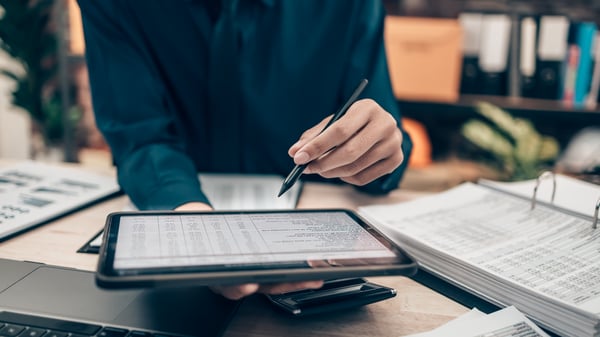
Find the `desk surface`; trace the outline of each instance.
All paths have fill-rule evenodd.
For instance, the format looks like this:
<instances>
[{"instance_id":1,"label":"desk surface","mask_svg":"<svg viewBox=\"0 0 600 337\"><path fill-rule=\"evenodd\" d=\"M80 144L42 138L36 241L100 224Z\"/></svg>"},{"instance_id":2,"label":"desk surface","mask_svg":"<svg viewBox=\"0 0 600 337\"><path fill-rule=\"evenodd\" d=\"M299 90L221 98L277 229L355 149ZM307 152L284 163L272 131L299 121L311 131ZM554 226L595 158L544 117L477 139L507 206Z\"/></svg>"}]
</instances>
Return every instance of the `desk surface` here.
<instances>
[{"instance_id":1,"label":"desk surface","mask_svg":"<svg viewBox=\"0 0 600 337\"><path fill-rule=\"evenodd\" d=\"M225 333L225 337L244 336L304 336L308 335L331 336L401 336L432 329L467 311L465 307L405 277L372 277L369 281L396 288L397 296L388 300L345 312L311 317L291 317L279 311L268 303L265 298L259 295L252 296L246 299ZM13 238L0 244L0 257L19 260L26 260L71 267L86 270L95 270L97 255L76 253L77 249L102 228L107 213L124 209L128 201L127 197L119 196L54 221ZM333 186L325 184L306 184L299 202L298 208L333 208L338 207L354 209L358 206L377 203L395 203L418 197L422 193L400 190L394 191L386 197L374 197L362 194L349 186Z\"/></svg>"}]
</instances>

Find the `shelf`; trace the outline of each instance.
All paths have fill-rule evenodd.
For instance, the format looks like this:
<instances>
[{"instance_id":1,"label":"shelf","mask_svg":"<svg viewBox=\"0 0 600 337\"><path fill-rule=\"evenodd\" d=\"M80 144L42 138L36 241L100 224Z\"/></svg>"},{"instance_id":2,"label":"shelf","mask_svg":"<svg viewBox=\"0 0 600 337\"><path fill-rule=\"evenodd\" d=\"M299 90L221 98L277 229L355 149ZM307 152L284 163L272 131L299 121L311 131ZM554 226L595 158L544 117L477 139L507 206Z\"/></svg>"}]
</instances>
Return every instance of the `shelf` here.
<instances>
[{"instance_id":1,"label":"shelf","mask_svg":"<svg viewBox=\"0 0 600 337\"><path fill-rule=\"evenodd\" d=\"M423 115L432 115L436 117L443 117L462 118L471 117L475 115L474 107L477 102L482 101L488 102L509 111L515 115L536 120L542 118L546 119L551 118L558 121L562 120L577 121L585 121L591 124L600 124L600 108L598 107L592 110L586 109L577 109L564 106L560 101L552 100L498 96L472 95L462 95L457 102L437 102L415 101L399 100L398 103L404 115L412 117L426 117Z\"/></svg>"},{"instance_id":2,"label":"shelf","mask_svg":"<svg viewBox=\"0 0 600 337\"><path fill-rule=\"evenodd\" d=\"M457 102L432 102L399 100L398 104L403 116L422 122L426 128L433 147L434 158L442 157L460 147L461 138L459 134L460 127L469 119L482 117L475 111L475 104L479 101L486 101L510 112L513 116L530 120L538 131L545 135L551 135L557 139L563 149L574 134L583 128L589 126L600 126L600 109L591 110L571 109L563 106L559 101L539 99L519 98L499 96L467 95L462 95Z\"/></svg>"}]
</instances>

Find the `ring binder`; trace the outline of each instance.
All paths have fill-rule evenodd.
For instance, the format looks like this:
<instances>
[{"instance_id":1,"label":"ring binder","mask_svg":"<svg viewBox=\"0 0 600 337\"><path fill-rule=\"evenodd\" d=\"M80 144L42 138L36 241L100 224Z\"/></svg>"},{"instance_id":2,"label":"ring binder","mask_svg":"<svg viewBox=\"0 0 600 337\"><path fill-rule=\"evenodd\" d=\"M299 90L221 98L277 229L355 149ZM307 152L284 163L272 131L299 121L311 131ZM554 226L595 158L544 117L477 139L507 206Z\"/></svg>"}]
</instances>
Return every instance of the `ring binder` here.
<instances>
[{"instance_id":1,"label":"ring binder","mask_svg":"<svg viewBox=\"0 0 600 337\"><path fill-rule=\"evenodd\" d=\"M452 285L499 306L514 305L519 308L538 324L559 336L600 337L600 318L597 305L600 301L600 278L595 277L600 267L600 259L595 258L600 238L600 229L592 230L592 209L597 206L600 213L600 187L554 172L558 189L554 201L550 203L550 183L541 181L553 177L551 172L539 176L537 184L546 184L537 194L539 204L534 211L529 210L536 179L509 183L489 181L477 184L465 183L446 191L407 202L389 205L374 205L359 207L359 213L403 246L419 263L422 269ZM433 289L443 292L449 287L441 284Z\"/></svg>"},{"instance_id":2,"label":"ring binder","mask_svg":"<svg viewBox=\"0 0 600 337\"><path fill-rule=\"evenodd\" d=\"M554 173L554 172L549 171L545 171L537 177L531 201L531 210L535 209L536 203L537 191L541 180L546 178L548 177L552 177L553 181L553 186L551 198L551 203L555 203L554 202L556 191L556 177Z\"/></svg>"},{"instance_id":3,"label":"ring binder","mask_svg":"<svg viewBox=\"0 0 600 337\"><path fill-rule=\"evenodd\" d=\"M593 222L592 229L594 229L594 231L597 227L599 215L600 203L600 197L599 197L596 204L593 219L594 217Z\"/></svg>"},{"instance_id":4,"label":"ring binder","mask_svg":"<svg viewBox=\"0 0 600 337\"><path fill-rule=\"evenodd\" d=\"M533 190L533 194L531 200L531 210L535 209L537 196L537 191L541 181L542 180L552 176L553 182L553 186L551 198L551 202L553 205L554 201L556 192L556 176L554 172L549 171L545 171L536 178L536 183ZM598 223L600 206L600 197L598 199L595 206L593 218L592 223L592 229L594 230L598 227Z\"/></svg>"}]
</instances>

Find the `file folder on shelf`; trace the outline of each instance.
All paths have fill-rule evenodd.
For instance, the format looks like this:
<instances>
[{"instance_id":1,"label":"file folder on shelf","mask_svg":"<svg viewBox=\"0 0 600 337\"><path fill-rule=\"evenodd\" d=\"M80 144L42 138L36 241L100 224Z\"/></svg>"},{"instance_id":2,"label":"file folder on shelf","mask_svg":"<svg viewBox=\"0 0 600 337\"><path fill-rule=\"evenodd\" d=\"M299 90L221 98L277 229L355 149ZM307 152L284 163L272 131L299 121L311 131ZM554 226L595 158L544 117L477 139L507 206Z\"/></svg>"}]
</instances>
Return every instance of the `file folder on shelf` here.
<instances>
[{"instance_id":1,"label":"file folder on shelf","mask_svg":"<svg viewBox=\"0 0 600 337\"><path fill-rule=\"evenodd\" d=\"M463 94L475 94L479 93L479 81L480 77L479 58L481 42L481 29L483 17L483 13L474 13L466 12L460 14L458 19L463 31L463 60L461 80L460 91Z\"/></svg>"},{"instance_id":2,"label":"file folder on shelf","mask_svg":"<svg viewBox=\"0 0 600 337\"><path fill-rule=\"evenodd\" d=\"M485 14L483 18L481 29L481 48L479 56L479 67L481 70L481 78L480 83L481 89L480 93L488 95L506 95L508 88L508 68L511 26L511 21L509 16L504 14Z\"/></svg>"},{"instance_id":3,"label":"file folder on shelf","mask_svg":"<svg viewBox=\"0 0 600 337\"><path fill-rule=\"evenodd\" d=\"M596 24L592 22L582 22L577 24L576 42L579 49L579 60L576 77L575 76L574 97L574 107L583 108L586 102L586 98L590 92L593 68L594 48L594 41L596 36L597 30Z\"/></svg>"},{"instance_id":4,"label":"file folder on shelf","mask_svg":"<svg viewBox=\"0 0 600 337\"><path fill-rule=\"evenodd\" d=\"M416 258L421 268L459 288L500 307L513 305L541 326L562 336L600 336L600 229L593 227L599 204L600 186L581 182L584 188L570 185L570 180L562 176L556 176L556 199L554 204L545 201L541 189L537 194L537 204L532 208L532 197L520 195L527 189L515 185L465 183L450 190L401 204L367 206L359 208L359 212ZM562 199L581 199L585 192L592 196L586 205L584 213L560 203L558 196L566 192ZM527 181L529 187L541 186L539 180ZM548 186L547 182L541 181L542 186Z\"/></svg>"},{"instance_id":5,"label":"file folder on shelf","mask_svg":"<svg viewBox=\"0 0 600 337\"><path fill-rule=\"evenodd\" d=\"M537 54L536 79L536 97L546 99L559 99L562 95L561 91L563 80L562 70L567 52L567 43L569 31L569 19L564 16L541 16L539 24L539 34Z\"/></svg>"},{"instance_id":6,"label":"file folder on shelf","mask_svg":"<svg viewBox=\"0 0 600 337\"><path fill-rule=\"evenodd\" d=\"M537 22L535 18L530 16L521 19L520 23L519 64L520 85L521 97L535 97L535 89L536 83L535 79L536 69L536 52L537 30Z\"/></svg>"}]
</instances>

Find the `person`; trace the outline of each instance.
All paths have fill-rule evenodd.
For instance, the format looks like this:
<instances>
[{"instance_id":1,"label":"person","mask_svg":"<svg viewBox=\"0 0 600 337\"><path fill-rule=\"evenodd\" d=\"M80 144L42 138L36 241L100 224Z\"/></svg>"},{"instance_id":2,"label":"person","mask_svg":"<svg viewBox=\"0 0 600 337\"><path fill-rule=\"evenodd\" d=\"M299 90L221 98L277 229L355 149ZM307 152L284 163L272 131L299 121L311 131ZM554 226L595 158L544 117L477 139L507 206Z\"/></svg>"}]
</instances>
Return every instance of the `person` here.
<instances>
[{"instance_id":1,"label":"person","mask_svg":"<svg viewBox=\"0 0 600 337\"><path fill-rule=\"evenodd\" d=\"M303 180L324 180L351 184L368 193L384 194L397 187L405 168L411 148L410 137L402 130L400 116L389 79L383 40L384 9L380 0L325 1L321 0L213 0L143 1L106 0L79 2L82 15L92 98L97 124L111 149L120 185L139 209L211 210L210 201L203 193L196 172L274 173L286 176L295 164L310 163L304 173ZM257 291L282 292L305 287L319 287L322 282L214 287L227 298L239 298ZM360 98L351 106L345 115L321 134L322 128L364 77L370 81Z\"/></svg>"}]
</instances>

